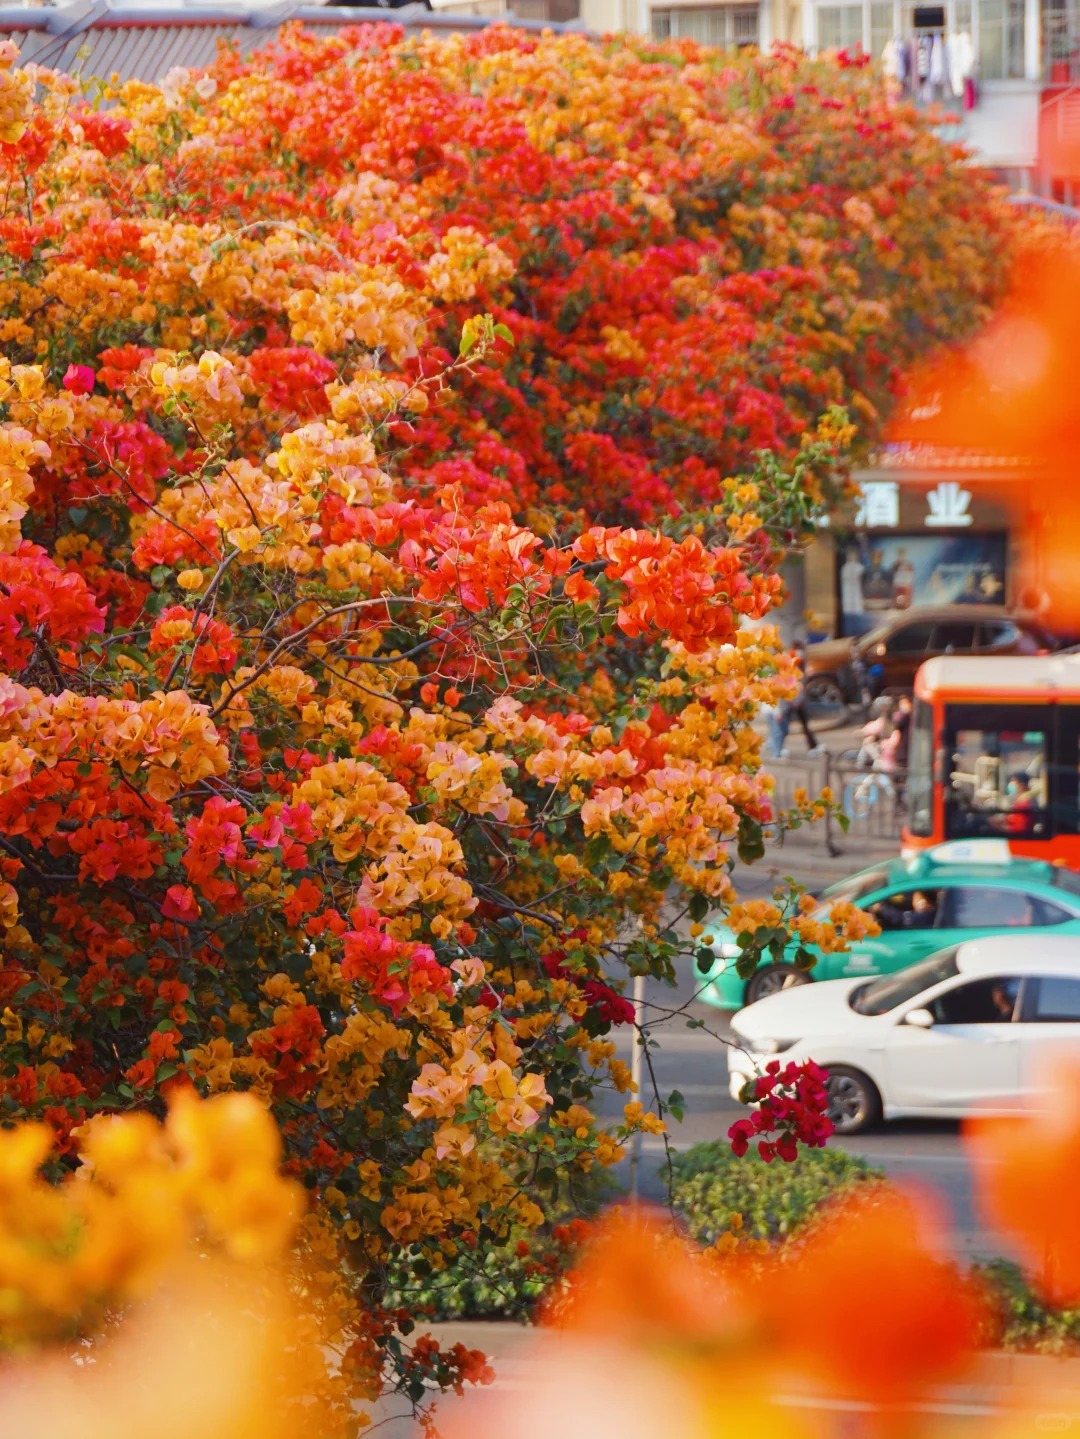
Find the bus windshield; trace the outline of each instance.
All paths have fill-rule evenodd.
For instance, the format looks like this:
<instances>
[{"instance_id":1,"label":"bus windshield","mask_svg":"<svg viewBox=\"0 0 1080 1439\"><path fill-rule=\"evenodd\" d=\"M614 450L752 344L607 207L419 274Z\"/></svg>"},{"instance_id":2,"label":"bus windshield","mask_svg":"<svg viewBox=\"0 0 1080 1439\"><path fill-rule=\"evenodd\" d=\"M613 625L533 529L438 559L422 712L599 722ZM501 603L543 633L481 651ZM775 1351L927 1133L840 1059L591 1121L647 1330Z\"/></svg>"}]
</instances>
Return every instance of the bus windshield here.
<instances>
[{"instance_id":1,"label":"bus windshield","mask_svg":"<svg viewBox=\"0 0 1080 1439\"><path fill-rule=\"evenodd\" d=\"M911 1000L937 984L958 974L956 957L959 946L953 946L909 968L869 983L853 991L849 999L850 1007L860 1014L870 1016L882 1015Z\"/></svg>"}]
</instances>

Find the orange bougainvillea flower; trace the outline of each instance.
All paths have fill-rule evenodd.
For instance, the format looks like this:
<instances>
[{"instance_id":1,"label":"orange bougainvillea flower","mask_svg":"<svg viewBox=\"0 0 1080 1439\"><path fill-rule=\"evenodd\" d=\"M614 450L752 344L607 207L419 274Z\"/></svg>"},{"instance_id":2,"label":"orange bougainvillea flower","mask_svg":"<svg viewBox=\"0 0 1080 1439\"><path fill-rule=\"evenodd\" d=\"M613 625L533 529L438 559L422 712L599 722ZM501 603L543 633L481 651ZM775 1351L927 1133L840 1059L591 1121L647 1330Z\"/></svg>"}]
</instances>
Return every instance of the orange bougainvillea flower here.
<instances>
[{"instance_id":1,"label":"orange bougainvillea flower","mask_svg":"<svg viewBox=\"0 0 1080 1439\"><path fill-rule=\"evenodd\" d=\"M613 1210L596 1231L572 1277L569 1294L544 1316L548 1322L561 1329L640 1347L690 1345L697 1353L717 1342L730 1349L738 1334L746 1331L751 1320L742 1296L735 1302L738 1286L735 1266L722 1266L685 1242L672 1228L668 1217L642 1209Z\"/></svg>"},{"instance_id":2,"label":"orange bougainvillea flower","mask_svg":"<svg viewBox=\"0 0 1080 1439\"><path fill-rule=\"evenodd\" d=\"M977 1340L982 1314L978 1293L951 1263L939 1259L944 1233L931 1206L920 1198L876 1184L834 1204L799 1245L776 1265L761 1287L779 1350L801 1372L822 1381L833 1394L864 1399L886 1407L907 1402L963 1371Z\"/></svg>"},{"instance_id":3,"label":"orange bougainvillea flower","mask_svg":"<svg viewBox=\"0 0 1080 1439\"><path fill-rule=\"evenodd\" d=\"M892 439L981 457L979 468L1000 477L966 483L986 485L989 497L1003 503L1014 514L1031 593L1025 598L1041 606L1047 619L1066 634L1080 629L1080 572L1074 562L1080 540L1080 493L1070 479L1080 445L1080 411L1075 402L1076 338L1080 331L1080 253L1061 238L1044 238L1025 247L1016 265L1009 294L984 332L963 350L940 356L914 377L912 401L892 428Z\"/></svg>"},{"instance_id":4,"label":"orange bougainvillea flower","mask_svg":"<svg viewBox=\"0 0 1080 1439\"><path fill-rule=\"evenodd\" d=\"M1080 1301L1080 1245L1077 1241L1076 1195L1080 1180L1080 1063L1061 1064L1048 1075L1049 1104L1039 1115L971 1121L966 1136L975 1158L978 1192L987 1222L1011 1238L1026 1257L1034 1280L1051 1303L1072 1304Z\"/></svg>"}]
</instances>

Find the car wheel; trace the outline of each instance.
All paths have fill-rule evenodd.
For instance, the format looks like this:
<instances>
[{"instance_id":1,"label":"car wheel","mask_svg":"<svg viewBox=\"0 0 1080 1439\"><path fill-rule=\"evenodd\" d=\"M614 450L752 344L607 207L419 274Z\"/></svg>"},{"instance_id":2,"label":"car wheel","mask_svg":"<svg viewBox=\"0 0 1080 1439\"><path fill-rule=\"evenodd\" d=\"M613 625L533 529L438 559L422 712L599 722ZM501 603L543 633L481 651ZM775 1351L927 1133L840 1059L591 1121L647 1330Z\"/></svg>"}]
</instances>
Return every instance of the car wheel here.
<instances>
[{"instance_id":1,"label":"car wheel","mask_svg":"<svg viewBox=\"0 0 1080 1439\"><path fill-rule=\"evenodd\" d=\"M805 686L805 699L812 718L832 718L846 713L847 704L843 690L837 678L830 674L819 674L808 677Z\"/></svg>"},{"instance_id":2,"label":"car wheel","mask_svg":"<svg viewBox=\"0 0 1080 1439\"><path fill-rule=\"evenodd\" d=\"M746 993L746 1003L750 1004L785 989L810 982L810 976L793 965L781 963L768 965L756 971L747 984Z\"/></svg>"},{"instance_id":3,"label":"car wheel","mask_svg":"<svg viewBox=\"0 0 1080 1439\"><path fill-rule=\"evenodd\" d=\"M837 1135L853 1135L871 1128L880 1121L882 1112L880 1095L872 1081L858 1070L844 1066L833 1066L828 1069L826 1083L828 1102L827 1112Z\"/></svg>"}]
</instances>

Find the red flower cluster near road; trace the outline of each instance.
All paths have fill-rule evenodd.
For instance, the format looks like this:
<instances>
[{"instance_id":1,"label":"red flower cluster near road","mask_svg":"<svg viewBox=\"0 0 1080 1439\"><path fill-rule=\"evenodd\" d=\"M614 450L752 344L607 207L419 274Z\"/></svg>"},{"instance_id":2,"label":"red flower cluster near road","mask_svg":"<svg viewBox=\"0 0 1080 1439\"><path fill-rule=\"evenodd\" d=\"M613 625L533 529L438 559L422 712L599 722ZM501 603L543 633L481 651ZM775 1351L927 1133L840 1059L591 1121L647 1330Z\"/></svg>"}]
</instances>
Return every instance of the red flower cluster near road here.
<instances>
[{"instance_id":1,"label":"red flower cluster near road","mask_svg":"<svg viewBox=\"0 0 1080 1439\"><path fill-rule=\"evenodd\" d=\"M759 1154L767 1163L777 1158L791 1163L797 1156L799 1143L808 1147L822 1147L834 1130L827 1113L826 1074L812 1061L782 1065L777 1059L765 1064L764 1073L750 1082L748 1100L755 1106L750 1115L733 1123L728 1132L732 1150L737 1155L745 1155L752 1141L757 1140Z\"/></svg>"}]
</instances>

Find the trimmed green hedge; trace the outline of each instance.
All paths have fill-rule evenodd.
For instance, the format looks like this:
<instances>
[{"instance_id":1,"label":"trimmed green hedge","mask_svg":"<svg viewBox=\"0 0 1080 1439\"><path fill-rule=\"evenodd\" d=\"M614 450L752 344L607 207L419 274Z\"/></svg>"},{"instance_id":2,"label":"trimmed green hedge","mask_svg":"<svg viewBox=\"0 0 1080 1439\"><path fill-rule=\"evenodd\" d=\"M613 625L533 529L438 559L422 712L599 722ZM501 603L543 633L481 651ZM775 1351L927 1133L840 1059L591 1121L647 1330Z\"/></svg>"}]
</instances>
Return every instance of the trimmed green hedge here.
<instances>
[{"instance_id":1,"label":"trimmed green hedge","mask_svg":"<svg viewBox=\"0 0 1080 1439\"><path fill-rule=\"evenodd\" d=\"M1080 1308L1055 1309L1045 1304L1034 1290L1019 1266L1004 1258L974 1265L973 1273L987 1287L994 1315L985 1343L1010 1350L1060 1355L1080 1352Z\"/></svg>"},{"instance_id":2,"label":"trimmed green hedge","mask_svg":"<svg viewBox=\"0 0 1080 1439\"><path fill-rule=\"evenodd\" d=\"M767 1165L753 1150L737 1159L724 1140L698 1144L674 1157L674 1207L694 1239L706 1245L716 1242L730 1227L732 1214L741 1215L743 1234L756 1239L776 1240L790 1235L828 1198L853 1185L883 1178L883 1174L859 1158L838 1149L802 1150L792 1164L777 1160Z\"/></svg>"}]
</instances>

